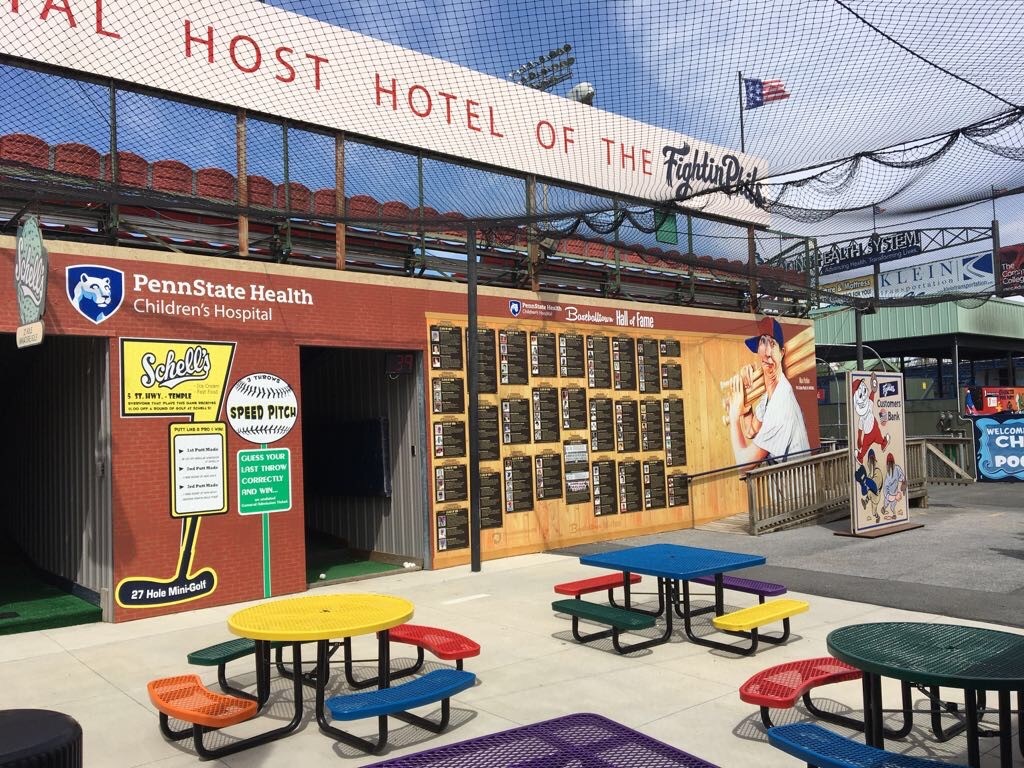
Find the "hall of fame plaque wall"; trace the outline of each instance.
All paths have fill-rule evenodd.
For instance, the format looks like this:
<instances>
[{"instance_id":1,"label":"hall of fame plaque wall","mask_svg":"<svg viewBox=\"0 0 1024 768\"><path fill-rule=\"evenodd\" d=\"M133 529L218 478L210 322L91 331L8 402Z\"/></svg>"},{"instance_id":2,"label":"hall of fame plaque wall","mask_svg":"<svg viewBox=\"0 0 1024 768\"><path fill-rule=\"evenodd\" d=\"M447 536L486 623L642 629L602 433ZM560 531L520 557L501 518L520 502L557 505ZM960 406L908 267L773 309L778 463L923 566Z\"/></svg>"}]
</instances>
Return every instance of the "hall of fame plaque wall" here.
<instances>
[{"instance_id":1,"label":"hall of fame plaque wall","mask_svg":"<svg viewBox=\"0 0 1024 768\"><path fill-rule=\"evenodd\" d=\"M609 529L625 532L671 529L690 519L686 453L683 342L680 338L619 328L595 329L518 320L505 322L481 321L478 328L480 491L482 552L500 551L502 557L558 544L601 539ZM468 340L465 318L428 317L430 430L432 437L432 521L435 564L441 566L467 561L469 554Z\"/></svg>"},{"instance_id":2,"label":"hall of fame plaque wall","mask_svg":"<svg viewBox=\"0 0 1024 768\"><path fill-rule=\"evenodd\" d=\"M730 335L685 329L689 310L677 309L672 318L680 327L667 330L514 318L478 317L478 349L481 551L484 560L605 539L692 527L695 523L746 510L746 489L735 472L689 480L691 474L736 464L728 433L722 429L721 373L754 362L743 343L750 316ZM434 567L443 567L470 562L468 339L465 317L427 313L428 416L433 440L431 514Z\"/></svg>"}]
</instances>

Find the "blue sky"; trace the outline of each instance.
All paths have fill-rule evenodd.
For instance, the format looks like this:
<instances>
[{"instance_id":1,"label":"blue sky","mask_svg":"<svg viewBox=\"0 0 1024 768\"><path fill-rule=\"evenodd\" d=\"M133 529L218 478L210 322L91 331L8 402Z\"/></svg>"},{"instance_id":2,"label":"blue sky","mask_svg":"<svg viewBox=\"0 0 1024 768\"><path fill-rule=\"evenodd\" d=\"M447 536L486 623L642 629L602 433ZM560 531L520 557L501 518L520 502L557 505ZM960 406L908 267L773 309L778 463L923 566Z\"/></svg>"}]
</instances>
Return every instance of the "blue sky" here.
<instances>
[{"instance_id":1,"label":"blue sky","mask_svg":"<svg viewBox=\"0 0 1024 768\"><path fill-rule=\"evenodd\" d=\"M752 77L782 78L792 98L745 113L747 150L765 156L774 172L795 170L949 131L1007 110L1006 102L1024 103L1024 83L1018 51L1024 49L1024 4L1016 0L853 2L846 4L885 34L870 28L840 4L823 0L767 0L763 2L679 2L664 0L585 2L478 2L271 0L274 5L502 78L520 64L567 42L573 46L575 78L554 90L563 95L574 82L589 81L597 88L596 107L732 148L739 148L738 71ZM825 194L812 183L790 193L785 200L810 207L860 208L813 224L776 217L773 227L829 240L871 231L870 203L880 200L887 211L875 221L882 231L914 226L988 226L992 205L982 197L991 186L1012 188L1024 184L1021 161L987 152L962 139L939 163L920 169L897 170L862 161L858 176L838 194ZM169 156L197 167L217 165L233 171L234 118L212 110L182 112L156 99L123 94L118 106L120 144L153 160ZM28 97L0 115L0 131L28 130L52 142L78 139L103 148L107 138L105 89L4 70L4 82ZM427 205L497 216L521 206L522 183L500 175L427 163ZM414 155L361 145L350 150L349 192L417 203ZM314 188L332 186L331 139L311 132L291 131L291 178ZM250 171L282 181L281 132L277 124L250 122ZM699 252L740 257L746 253L739 229L707 223L699 228ZM1004 243L1024 242L1024 222L1018 195L997 201ZM945 216L913 212L938 200L977 201ZM593 196L553 192L549 197L567 206L594 204ZM989 139L1013 148L1024 145L1021 131L1014 127ZM921 54L929 63L906 53L899 41Z\"/></svg>"}]
</instances>

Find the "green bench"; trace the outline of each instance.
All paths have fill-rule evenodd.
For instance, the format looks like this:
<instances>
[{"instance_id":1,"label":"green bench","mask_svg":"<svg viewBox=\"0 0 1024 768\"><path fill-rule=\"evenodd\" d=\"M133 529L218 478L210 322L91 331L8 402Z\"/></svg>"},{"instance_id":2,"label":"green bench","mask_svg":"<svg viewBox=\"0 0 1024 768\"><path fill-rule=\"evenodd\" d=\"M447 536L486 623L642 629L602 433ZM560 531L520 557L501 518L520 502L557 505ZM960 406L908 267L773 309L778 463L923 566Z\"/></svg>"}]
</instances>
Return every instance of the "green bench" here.
<instances>
[{"instance_id":1,"label":"green bench","mask_svg":"<svg viewBox=\"0 0 1024 768\"><path fill-rule=\"evenodd\" d=\"M188 663L200 666L217 666L218 682L222 690L227 693L249 699L255 699L254 695L230 685L227 680L226 671L227 663L252 655L255 651L255 641L245 638L237 638L206 647L189 653L187 657ZM275 662L279 671L286 676L290 675L283 662L282 650L286 643L270 643L276 653Z\"/></svg>"},{"instance_id":2,"label":"green bench","mask_svg":"<svg viewBox=\"0 0 1024 768\"><path fill-rule=\"evenodd\" d=\"M627 609L575 599L564 599L552 602L552 609L557 612L566 614L572 617L572 635L579 643L587 643L604 638L611 637L615 648L619 653L626 653L649 646L649 641L625 645L620 642L620 633L626 631L636 631L655 627L655 617ZM610 629L584 635L579 632L579 619L584 619L595 623L607 625Z\"/></svg>"}]
</instances>

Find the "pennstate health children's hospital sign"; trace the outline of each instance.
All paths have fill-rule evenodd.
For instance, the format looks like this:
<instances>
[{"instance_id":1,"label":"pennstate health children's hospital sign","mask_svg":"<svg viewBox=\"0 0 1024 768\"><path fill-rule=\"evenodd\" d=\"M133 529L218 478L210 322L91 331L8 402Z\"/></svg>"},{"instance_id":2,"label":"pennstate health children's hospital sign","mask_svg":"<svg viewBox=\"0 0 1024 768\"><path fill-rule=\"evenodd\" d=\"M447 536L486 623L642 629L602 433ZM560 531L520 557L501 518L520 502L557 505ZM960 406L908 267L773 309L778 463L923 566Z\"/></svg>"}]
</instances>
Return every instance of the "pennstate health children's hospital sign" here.
<instances>
[{"instance_id":1,"label":"pennstate health children's hospital sign","mask_svg":"<svg viewBox=\"0 0 1024 768\"><path fill-rule=\"evenodd\" d=\"M694 207L706 213L766 225L769 215L757 205L766 168L762 160L466 68L252 0L195 0L191 2L141 3L130 0L16 0L0 7L0 53L343 131L645 200L684 200L701 191L723 185L740 186L731 197L720 193L699 197Z\"/></svg>"}]
</instances>

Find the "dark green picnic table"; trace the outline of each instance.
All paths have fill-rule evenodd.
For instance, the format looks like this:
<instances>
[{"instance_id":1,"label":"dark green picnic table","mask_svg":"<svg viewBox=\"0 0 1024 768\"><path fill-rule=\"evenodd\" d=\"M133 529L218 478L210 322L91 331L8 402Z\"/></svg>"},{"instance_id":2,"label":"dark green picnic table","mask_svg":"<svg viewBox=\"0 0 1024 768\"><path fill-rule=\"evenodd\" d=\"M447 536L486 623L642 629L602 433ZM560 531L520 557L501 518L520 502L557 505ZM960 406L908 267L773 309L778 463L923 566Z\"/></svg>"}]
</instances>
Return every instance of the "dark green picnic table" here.
<instances>
[{"instance_id":1,"label":"dark green picnic table","mask_svg":"<svg viewBox=\"0 0 1024 768\"><path fill-rule=\"evenodd\" d=\"M888 677L920 685L960 689L964 691L967 727L968 764L976 768L980 763L978 712L978 692L995 691L998 695L1000 754L1000 767L1010 768L1013 760L1010 693L1024 691L1024 636L985 628L948 624L911 622L882 622L846 626L832 631L827 638L828 651L835 657L865 671L863 680L866 741L873 746L883 747L881 688L881 678Z\"/></svg>"}]
</instances>

